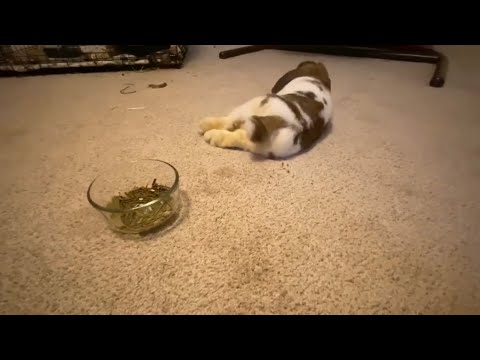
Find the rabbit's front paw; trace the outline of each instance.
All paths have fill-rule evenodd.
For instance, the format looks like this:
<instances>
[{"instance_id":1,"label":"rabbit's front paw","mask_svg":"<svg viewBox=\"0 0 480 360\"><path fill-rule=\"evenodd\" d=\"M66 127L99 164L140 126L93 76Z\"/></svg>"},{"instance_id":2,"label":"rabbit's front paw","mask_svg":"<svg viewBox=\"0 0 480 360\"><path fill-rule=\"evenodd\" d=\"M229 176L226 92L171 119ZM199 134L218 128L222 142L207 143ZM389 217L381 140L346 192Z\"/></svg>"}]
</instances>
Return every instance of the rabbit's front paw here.
<instances>
[{"instance_id":1,"label":"rabbit's front paw","mask_svg":"<svg viewBox=\"0 0 480 360\"><path fill-rule=\"evenodd\" d=\"M204 133L204 138L206 142L213 146L219 147L223 147L223 144L225 139L228 134L225 130L213 129L208 131Z\"/></svg>"},{"instance_id":2,"label":"rabbit's front paw","mask_svg":"<svg viewBox=\"0 0 480 360\"><path fill-rule=\"evenodd\" d=\"M207 117L203 119L202 119L199 124L199 133L202 135L208 131L214 129L225 129L227 125L227 118L223 117Z\"/></svg>"},{"instance_id":3,"label":"rabbit's front paw","mask_svg":"<svg viewBox=\"0 0 480 360\"><path fill-rule=\"evenodd\" d=\"M213 129L208 131L204 134L204 138L210 145L222 148L235 148L247 150L251 150L253 145L249 139L245 130L241 129L236 130L232 131L217 129Z\"/></svg>"}]
</instances>

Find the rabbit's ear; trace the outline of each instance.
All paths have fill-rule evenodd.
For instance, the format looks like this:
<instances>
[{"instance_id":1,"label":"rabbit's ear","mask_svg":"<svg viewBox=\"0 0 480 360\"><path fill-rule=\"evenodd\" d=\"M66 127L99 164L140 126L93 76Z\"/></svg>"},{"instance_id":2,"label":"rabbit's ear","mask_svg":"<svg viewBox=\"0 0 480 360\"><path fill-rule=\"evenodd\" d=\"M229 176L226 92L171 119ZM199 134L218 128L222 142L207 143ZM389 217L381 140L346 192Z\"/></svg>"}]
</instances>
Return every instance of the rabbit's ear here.
<instances>
[{"instance_id":1,"label":"rabbit's ear","mask_svg":"<svg viewBox=\"0 0 480 360\"><path fill-rule=\"evenodd\" d=\"M316 65L317 69L319 70L318 77L331 92L331 80L329 76L329 74L324 64L320 62L319 61Z\"/></svg>"},{"instance_id":2,"label":"rabbit's ear","mask_svg":"<svg viewBox=\"0 0 480 360\"><path fill-rule=\"evenodd\" d=\"M331 90L331 81L328 75L324 76L326 77L321 77L321 80L323 84L327 87L330 92Z\"/></svg>"},{"instance_id":3,"label":"rabbit's ear","mask_svg":"<svg viewBox=\"0 0 480 360\"><path fill-rule=\"evenodd\" d=\"M272 89L272 93L275 94L284 88L288 83L296 78L304 76L310 76L316 78L322 82L331 91L331 81L327 70L324 64L320 62L316 63L312 61L305 61L300 63L297 68L288 72L279 79Z\"/></svg>"},{"instance_id":4,"label":"rabbit's ear","mask_svg":"<svg viewBox=\"0 0 480 360\"><path fill-rule=\"evenodd\" d=\"M272 93L275 94L277 93L291 81L301 75L300 70L299 72L298 68L288 72L279 79L276 83L272 89Z\"/></svg>"},{"instance_id":5,"label":"rabbit's ear","mask_svg":"<svg viewBox=\"0 0 480 360\"><path fill-rule=\"evenodd\" d=\"M310 65L315 65L313 66L318 65L315 62L311 61L305 61L301 63L297 66L297 69L303 67L301 66Z\"/></svg>"}]
</instances>

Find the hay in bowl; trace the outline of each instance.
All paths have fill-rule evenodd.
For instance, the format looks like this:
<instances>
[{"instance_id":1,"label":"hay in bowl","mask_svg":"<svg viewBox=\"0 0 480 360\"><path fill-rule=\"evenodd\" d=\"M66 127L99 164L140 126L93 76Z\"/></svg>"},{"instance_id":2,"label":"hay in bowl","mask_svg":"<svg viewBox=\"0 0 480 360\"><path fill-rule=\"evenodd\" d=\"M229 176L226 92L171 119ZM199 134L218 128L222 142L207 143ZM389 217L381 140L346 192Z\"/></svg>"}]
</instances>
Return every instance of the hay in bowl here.
<instances>
[{"instance_id":1,"label":"hay in bowl","mask_svg":"<svg viewBox=\"0 0 480 360\"><path fill-rule=\"evenodd\" d=\"M177 214L179 206L178 198L179 178L178 173L172 165L159 160L142 160L132 165L123 163L119 168L114 168L117 173L121 169L123 177L112 177L112 170L108 171L95 179L90 186L88 192L88 201L104 216L112 230L123 233L132 234L143 234L160 228L164 225L168 224L172 217ZM144 184L147 174L158 175L145 185L139 184L142 180ZM117 189L116 194L112 196L113 189ZM114 178L123 180L115 181ZM161 183L157 180L161 178Z\"/></svg>"}]
</instances>

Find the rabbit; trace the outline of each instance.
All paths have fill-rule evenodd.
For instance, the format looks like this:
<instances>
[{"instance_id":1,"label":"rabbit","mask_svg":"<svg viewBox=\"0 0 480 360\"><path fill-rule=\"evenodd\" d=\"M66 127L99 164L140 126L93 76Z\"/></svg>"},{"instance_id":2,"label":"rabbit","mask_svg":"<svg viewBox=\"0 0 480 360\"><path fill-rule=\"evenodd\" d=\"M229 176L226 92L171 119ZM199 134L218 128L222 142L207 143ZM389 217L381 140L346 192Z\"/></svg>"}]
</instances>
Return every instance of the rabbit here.
<instances>
[{"instance_id":1,"label":"rabbit","mask_svg":"<svg viewBox=\"0 0 480 360\"><path fill-rule=\"evenodd\" d=\"M222 148L237 148L272 159L287 158L310 148L320 137L332 117L333 109L331 93L331 82L327 69L323 64L310 61L301 62L295 69L288 72L277 81L270 94L256 97L239 106L226 116L220 117L208 117L201 120L199 126L200 133L210 145Z\"/></svg>"}]
</instances>

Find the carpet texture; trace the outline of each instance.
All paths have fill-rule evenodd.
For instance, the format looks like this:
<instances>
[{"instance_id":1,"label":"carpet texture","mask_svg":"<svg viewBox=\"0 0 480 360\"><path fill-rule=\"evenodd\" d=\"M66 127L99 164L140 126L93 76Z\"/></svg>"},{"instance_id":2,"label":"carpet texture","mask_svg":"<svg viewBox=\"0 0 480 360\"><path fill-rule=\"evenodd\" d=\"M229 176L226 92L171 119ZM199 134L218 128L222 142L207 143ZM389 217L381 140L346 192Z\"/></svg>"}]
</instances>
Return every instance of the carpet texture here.
<instances>
[{"instance_id":1,"label":"carpet texture","mask_svg":"<svg viewBox=\"0 0 480 360\"><path fill-rule=\"evenodd\" d=\"M0 183L2 191L0 213L1 314L435 314L480 313L480 46L440 46L452 60L444 89L428 87L433 65L274 51L266 51L225 60L218 59L218 52L228 46L191 46L183 70L63 75L0 79ZM335 115L331 132L309 152L287 161L258 161L245 152L212 148L197 135L196 122L203 116L222 115L248 98L267 92L280 76L303 60L323 60L331 73ZM127 159L152 156L170 162L179 169L184 209L182 221L171 231L141 240L124 239L109 231L100 215L87 203L86 190L93 177L113 159ZM134 83L135 94L119 94L125 83ZM167 82L168 87L150 90L147 84Z\"/></svg>"}]
</instances>

